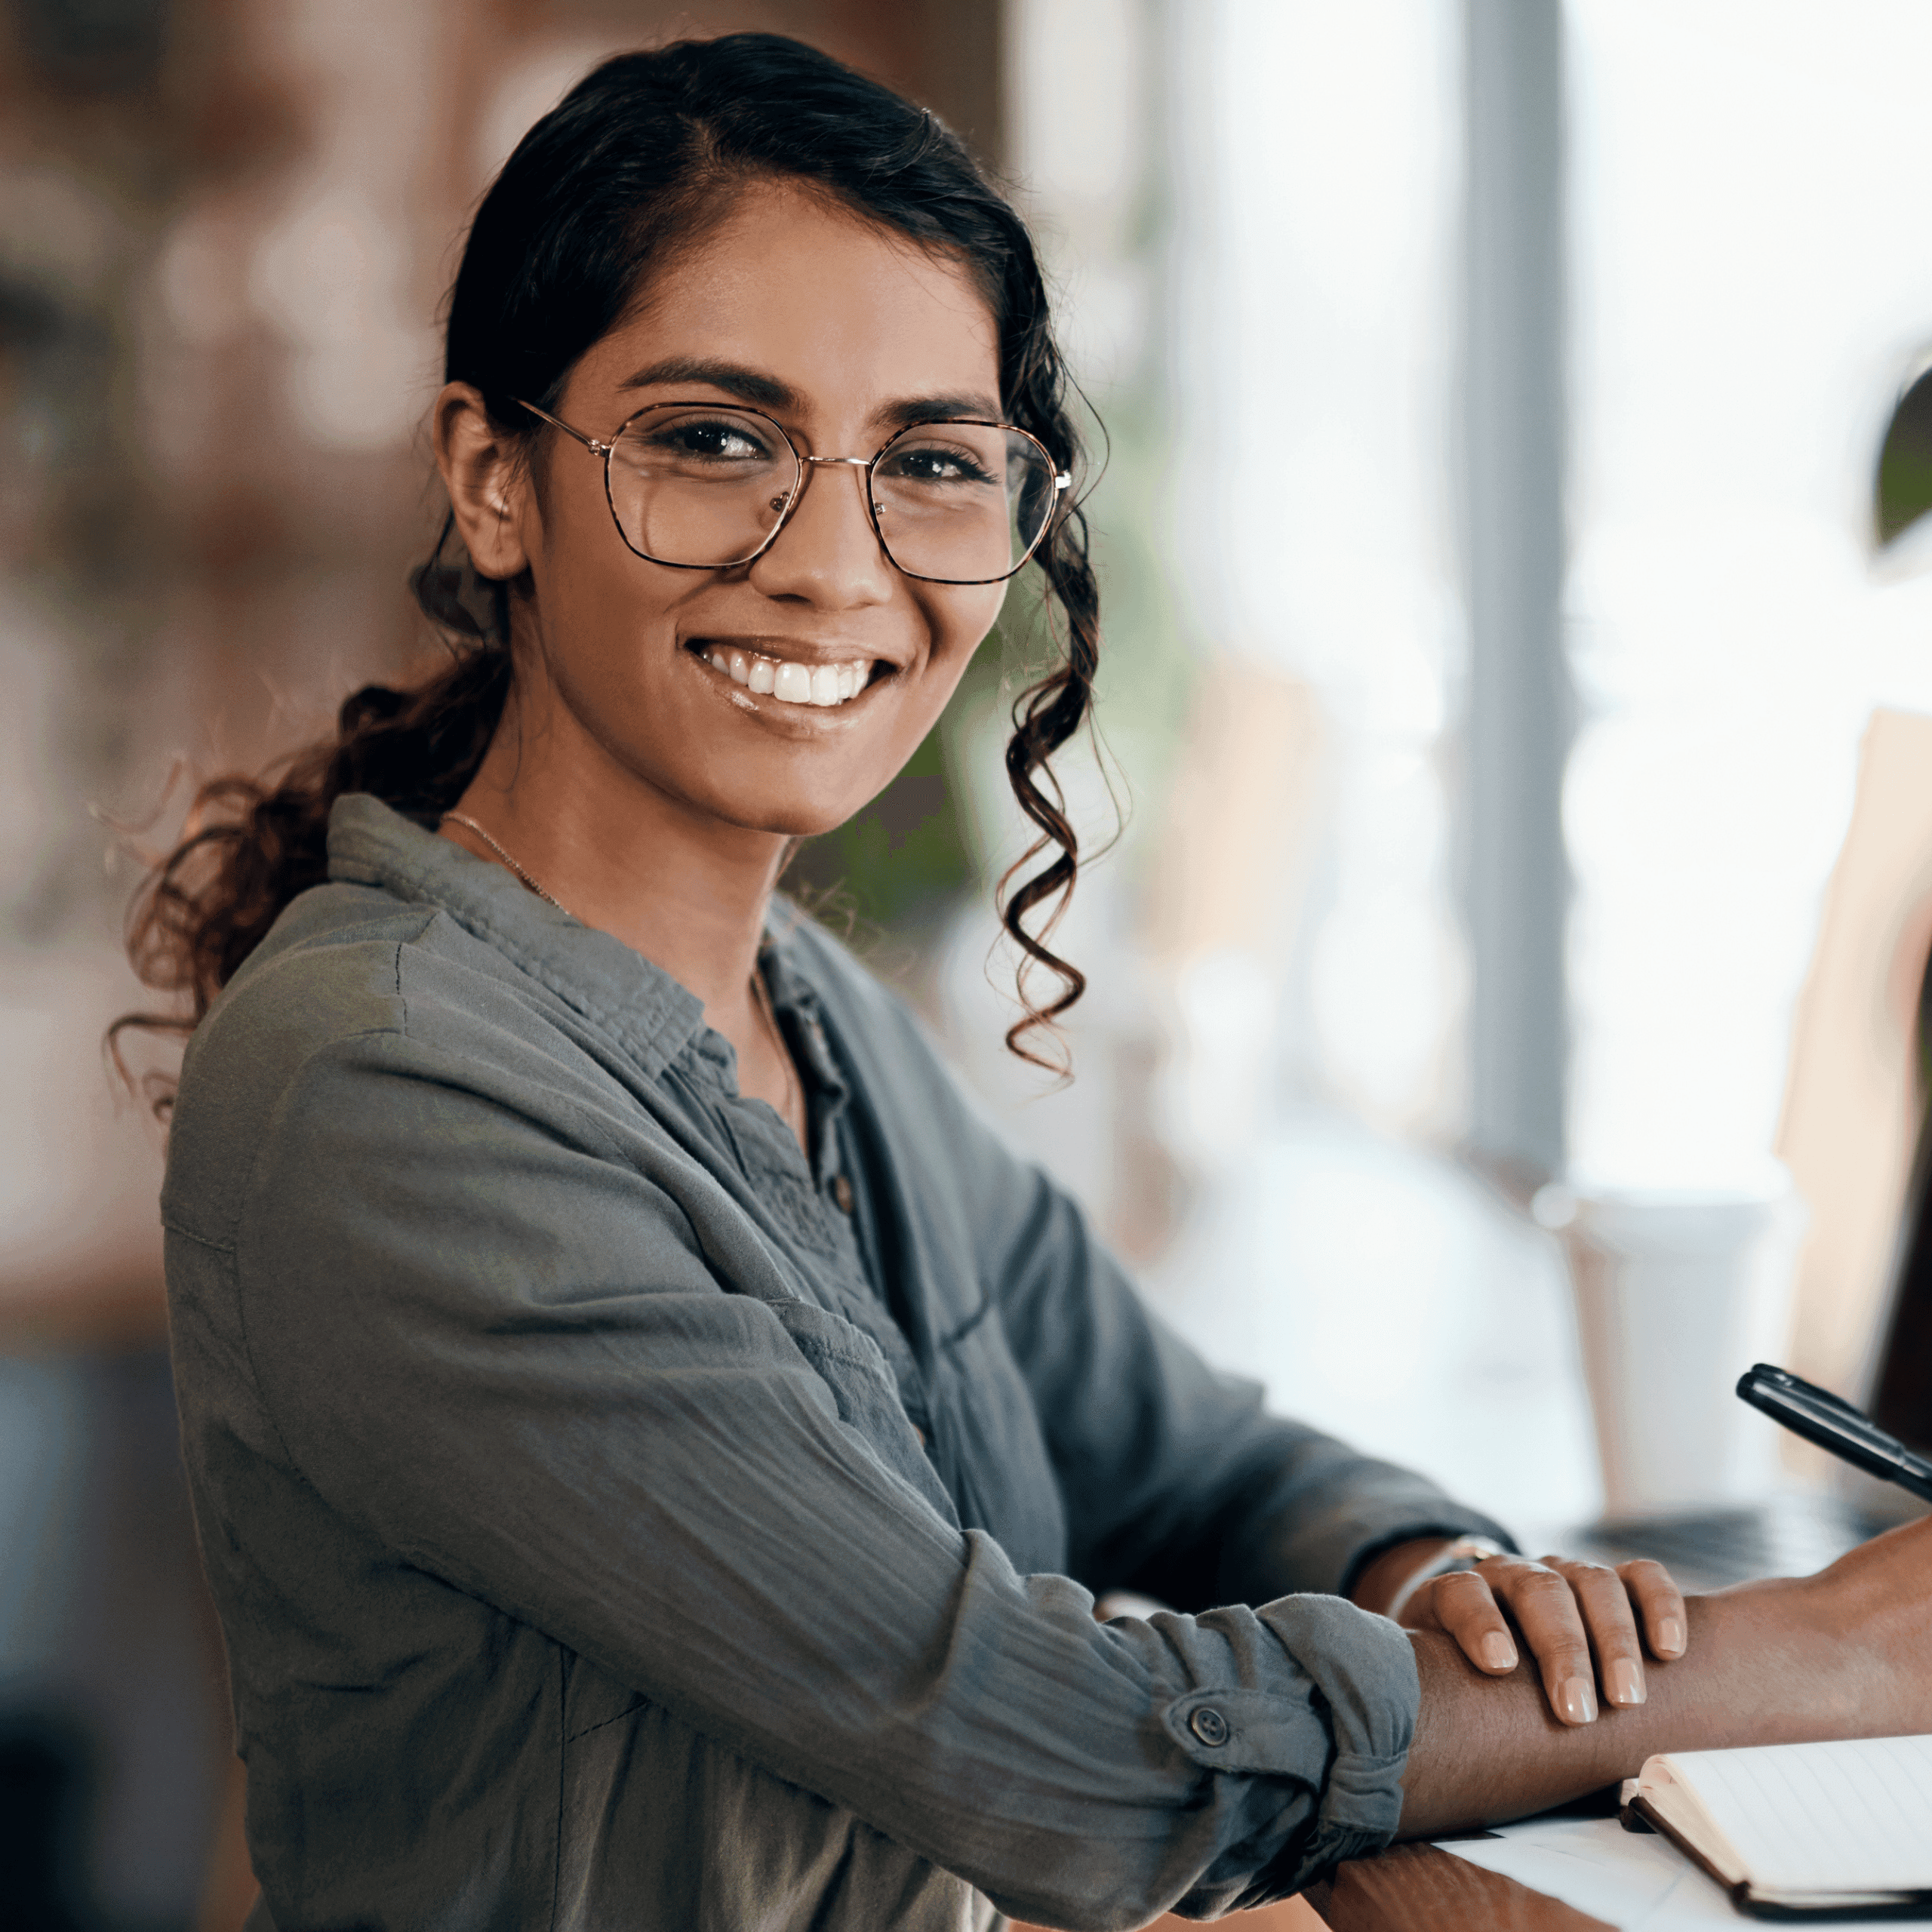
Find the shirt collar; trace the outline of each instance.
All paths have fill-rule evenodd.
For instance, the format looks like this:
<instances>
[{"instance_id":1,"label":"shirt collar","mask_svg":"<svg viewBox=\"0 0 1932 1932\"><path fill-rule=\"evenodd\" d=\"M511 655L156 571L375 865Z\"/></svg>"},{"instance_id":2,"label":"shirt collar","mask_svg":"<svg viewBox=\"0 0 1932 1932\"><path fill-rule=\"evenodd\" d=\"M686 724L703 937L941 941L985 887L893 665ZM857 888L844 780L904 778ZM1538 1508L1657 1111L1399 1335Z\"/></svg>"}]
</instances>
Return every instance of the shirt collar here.
<instances>
[{"instance_id":1,"label":"shirt collar","mask_svg":"<svg viewBox=\"0 0 1932 1932\"><path fill-rule=\"evenodd\" d=\"M382 888L401 900L438 907L612 1037L654 1078L704 1029L703 1004L684 986L622 941L584 924L528 890L506 870L414 823L370 794L351 793L336 799L327 834L330 879Z\"/></svg>"}]
</instances>

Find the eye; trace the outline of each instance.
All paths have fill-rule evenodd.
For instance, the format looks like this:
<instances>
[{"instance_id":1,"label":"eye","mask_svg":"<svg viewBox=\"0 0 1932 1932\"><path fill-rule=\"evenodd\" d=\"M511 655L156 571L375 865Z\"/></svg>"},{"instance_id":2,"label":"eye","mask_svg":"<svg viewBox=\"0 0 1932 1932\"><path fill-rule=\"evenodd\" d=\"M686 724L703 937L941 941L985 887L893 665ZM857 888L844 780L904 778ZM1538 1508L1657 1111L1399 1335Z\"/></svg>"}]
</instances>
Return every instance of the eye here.
<instances>
[{"instance_id":1,"label":"eye","mask_svg":"<svg viewBox=\"0 0 1932 1932\"><path fill-rule=\"evenodd\" d=\"M720 463L758 462L768 460L771 453L766 441L743 421L729 418L712 419L690 418L655 427L648 435L649 447L660 453L692 460Z\"/></svg>"},{"instance_id":2,"label":"eye","mask_svg":"<svg viewBox=\"0 0 1932 1932\"><path fill-rule=\"evenodd\" d=\"M982 486L995 484L999 479L971 446L949 439L922 437L918 440L894 447L878 469L881 478L895 483L915 486L971 485Z\"/></svg>"},{"instance_id":3,"label":"eye","mask_svg":"<svg viewBox=\"0 0 1932 1932\"><path fill-rule=\"evenodd\" d=\"M675 405L645 413L627 426L617 447L623 464L643 478L712 479L766 475L790 465L790 453L771 424L734 411Z\"/></svg>"}]
</instances>

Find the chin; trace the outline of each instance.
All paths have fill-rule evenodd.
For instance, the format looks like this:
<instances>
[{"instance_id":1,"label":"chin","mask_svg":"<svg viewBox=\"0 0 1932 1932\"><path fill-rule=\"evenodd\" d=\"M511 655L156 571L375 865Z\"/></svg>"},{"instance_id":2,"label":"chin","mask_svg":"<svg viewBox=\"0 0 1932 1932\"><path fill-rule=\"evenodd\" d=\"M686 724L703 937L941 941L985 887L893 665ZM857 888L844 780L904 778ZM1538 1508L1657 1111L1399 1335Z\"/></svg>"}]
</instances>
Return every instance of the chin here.
<instances>
[{"instance_id":1,"label":"chin","mask_svg":"<svg viewBox=\"0 0 1932 1932\"><path fill-rule=\"evenodd\" d=\"M868 790L829 799L821 795L771 794L755 800L740 794L735 800L717 799L705 802L704 808L741 829L791 838L814 838L837 829L870 802L877 792Z\"/></svg>"}]
</instances>

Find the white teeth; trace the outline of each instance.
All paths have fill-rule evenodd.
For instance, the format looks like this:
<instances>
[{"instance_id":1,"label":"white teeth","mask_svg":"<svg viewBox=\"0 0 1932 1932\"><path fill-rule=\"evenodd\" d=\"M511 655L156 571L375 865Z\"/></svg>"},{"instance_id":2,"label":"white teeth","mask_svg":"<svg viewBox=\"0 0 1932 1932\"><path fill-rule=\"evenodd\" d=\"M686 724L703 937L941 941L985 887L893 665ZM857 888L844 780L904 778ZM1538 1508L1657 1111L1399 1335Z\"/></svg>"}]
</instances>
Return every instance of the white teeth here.
<instances>
[{"instance_id":1,"label":"white teeth","mask_svg":"<svg viewBox=\"0 0 1932 1932\"><path fill-rule=\"evenodd\" d=\"M782 703L830 709L851 700L864 691L870 680L871 660L849 660L811 666L792 660L776 660L757 654L712 647L702 652L706 663L755 695L771 695Z\"/></svg>"}]
</instances>

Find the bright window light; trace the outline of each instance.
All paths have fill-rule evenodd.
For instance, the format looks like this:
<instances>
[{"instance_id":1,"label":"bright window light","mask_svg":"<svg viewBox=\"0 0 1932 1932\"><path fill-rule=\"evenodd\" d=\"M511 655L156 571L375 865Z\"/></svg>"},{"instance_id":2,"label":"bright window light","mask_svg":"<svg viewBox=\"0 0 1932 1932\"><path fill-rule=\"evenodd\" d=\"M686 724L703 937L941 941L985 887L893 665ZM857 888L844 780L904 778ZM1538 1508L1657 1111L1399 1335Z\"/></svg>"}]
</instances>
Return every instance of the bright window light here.
<instances>
[{"instance_id":1,"label":"bright window light","mask_svg":"<svg viewBox=\"0 0 1932 1932\"><path fill-rule=\"evenodd\" d=\"M1932 700L1932 602L1924 581L1889 585L1870 564L1872 475L1887 417L1932 331L1932 166L1926 155L1924 76L1932 69L1932 10L1913 0L1825 8L1801 0L1684 0L1669 6L1569 0L1573 241L1571 646L1586 714L1567 781L1566 830L1578 886L1570 955L1575 1036L1570 1134L1576 1164L1602 1180L1681 1187L1720 1184L1763 1159L1775 1134L1795 998L1810 957L1823 884L1846 826L1858 737L1873 704Z\"/></svg>"}]
</instances>

